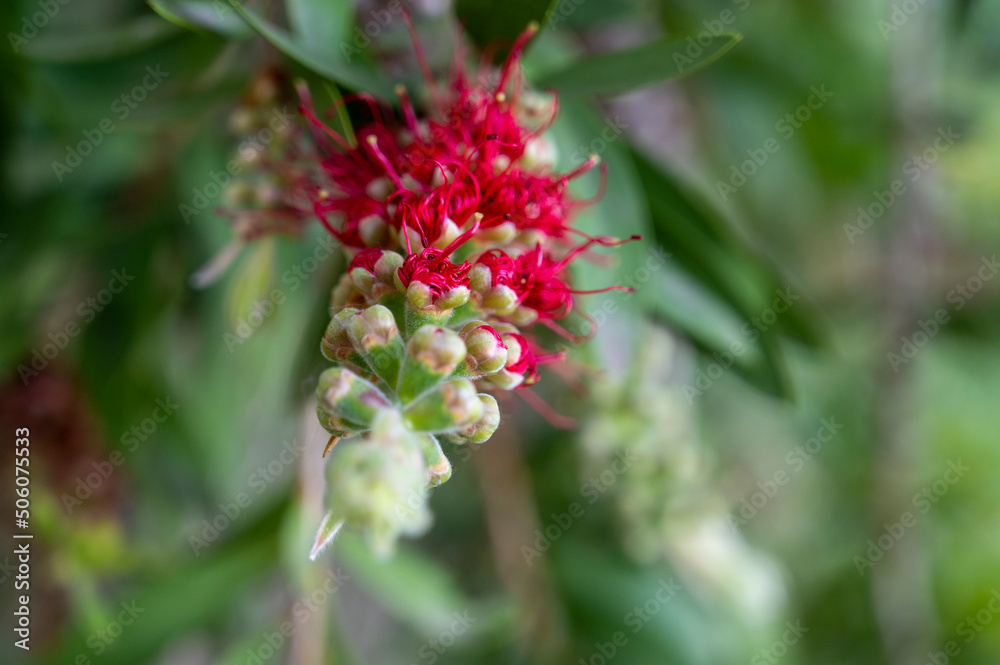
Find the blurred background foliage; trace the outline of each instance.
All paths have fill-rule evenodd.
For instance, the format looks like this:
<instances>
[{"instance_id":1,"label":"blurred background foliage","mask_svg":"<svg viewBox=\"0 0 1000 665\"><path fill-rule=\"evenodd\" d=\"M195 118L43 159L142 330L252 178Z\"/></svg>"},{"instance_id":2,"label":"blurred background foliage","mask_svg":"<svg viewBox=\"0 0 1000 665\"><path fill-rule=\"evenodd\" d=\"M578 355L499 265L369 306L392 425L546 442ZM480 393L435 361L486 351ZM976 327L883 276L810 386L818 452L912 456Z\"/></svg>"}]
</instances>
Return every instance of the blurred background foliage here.
<instances>
[{"instance_id":1,"label":"blurred background foliage","mask_svg":"<svg viewBox=\"0 0 1000 665\"><path fill-rule=\"evenodd\" d=\"M339 259L319 260L323 230L249 245L215 284L192 289L191 276L232 240L216 179L247 138L245 115L294 106L290 81L302 76L323 106L353 89L387 95L396 80L423 91L397 3L319 0L231 4L220 0L20 0L3 4L3 224L0 236L0 424L32 431L33 637L30 659L4 639L3 662L68 663L775 663L996 663L1000 648L995 596L1000 597L1000 497L997 490L998 292L989 267L999 244L1000 4L980 1L852 0L467 0L408 3L433 65L443 76L452 56L456 12L472 43L502 50L530 19L543 26L524 61L528 82L559 91L562 113L552 132L564 172L595 151L609 167L606 193L578 222L587 232L645 236L576 276L581 288L633 283L637 293L592 296L579 307L601 324L593 342L574 352L571 376L546 375L539 392L578 428L558 431L519 401L505 405L507 420L488 445L453 455L454 479L433 493L434 529L380 564L348 533L315 565L305 557L318 516L320 433L308 400L323 363L316 349ZM245 337L253 304L282 295ZM143 609L132 624L116 627L123 601ZM599 190L593 173L575 183L582 198ZM16 594L4 558L5 617ZM115 271L130 278L121 293L106 293ZM70 153L81 141L95 144L76 167ZM794 294L786 311L771 310L778 293ZM240 177L264 192L249 163Z\"/></svg>"}]
</instances>

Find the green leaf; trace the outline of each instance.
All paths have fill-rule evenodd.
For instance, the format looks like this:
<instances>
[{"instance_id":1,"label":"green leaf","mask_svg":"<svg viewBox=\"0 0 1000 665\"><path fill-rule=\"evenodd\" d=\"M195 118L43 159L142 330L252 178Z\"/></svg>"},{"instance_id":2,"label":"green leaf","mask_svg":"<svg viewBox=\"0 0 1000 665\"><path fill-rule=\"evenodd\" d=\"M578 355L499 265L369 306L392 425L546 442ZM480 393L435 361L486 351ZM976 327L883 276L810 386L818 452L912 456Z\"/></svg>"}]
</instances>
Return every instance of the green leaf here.
<instances>
[{"instance_id":1,"label":"green leaf","mask_svg":"<svg viewBox=\"0 0 1000 665\"><path fill-rule=\"evenodd\" d=\"M229 39L245 39L253 34L245 22L235 15L228 6L196 0L146 0L150 7L165 19L183 28L196 31L213 33Z\"/></svg>"},{"instance_id":2,"label":"green leaf","mask_svg":"<svg viewBox=\"0 0 1000 665\"><path fill-rule=\"evenodd\" d=\"M676 178L634 150L633 157L646 194L656 239L672 256L674 262L729 308L738 321L738 328L758 317L771 306L779 291L788 287L788 280L782 279L774 266L739 237L710 204ZM760 388L777 395L789 396L784 360L776 335L784 333L806 344L817 345L820 339L818 321L820 316L800 293L793 292L801 298L780 314L772 326L760 334L756 346L762 355L740 354L733 368ZM682 312L663 299L650 303L652 317L679 328L703 351L709 354L727 349L731 341L750 342L743 333L722 340L695 324Z\"/></svg>"},{"instance_id":3,"label":"green leaf","mask_svg":"<svg viewBox=\"0 0 1000 665\"><path fill-rule=\"evenodd\" d=\"M108 60L135 53L150 47L178 33L176 26L167 23L155 16L143 16L132 21L126 25L119 26L100 32L81 31L70 36L64 34L37 39L24 46L23 51L24 56L35 61L57 63L72 63Z\"/></svg>"},{"instance_id":4,"label":"green leaf","mask_svg":"<svg viewBox=\"0 0 1000 665\"><path fill-rule=\"evenodd\" d=\"M538 22L544 28L547 13L557 0L457 0L455 8L457 16L476 45L483 49L493 46L502 46L495 54L495 61L506 57L507 49L521 32L533 21Z\"/></svg>"},{"instance_id":5,"label":"green leaf","mask_svg":"<svg viewBox=\"0 0 1000 665\"><path fill-rule=\"evenodd\" d=\"M275 269L275 242L273 238L265 238L254 245L247 253L247 257L230 286L227 299L227 312L230 323L234 327L253 312L265 300L273 282Z\"/></svg>"},{"instance_id":6,"label":"green leaf","mask_svg":"<svg viewBox=\"0 0 1000 665\"><path fill-rule=\"evenodd\" d=\"M352 89L370 92L389 97L393 89L373 67L351 64L335 59L326 58L309 50L302 44L295 41L289 34L240 4L235 0L230 0L231 4L249 26L285 55L318 74Z\"/></svg>"},{"instance_id":7,"label":"green leaf","mask_svg":"<svg viewBox=\"0 0 1000 665\"><path fill-rule=\"evenodd\" d=\"M400 545L395 555L387 561L379 561L373 558L367 546L354 534L347 532L339 538L336 552L341 561L358 584L379 601L394 616L421 635L436 636L453 621L455 612L469 611L483 622L478 627L486 626L507 614L505 605L488 606L468 598L453 580L449 569L404 544Z\"/></svg>"},{"instance_id":8,"label":"green leaf","mask_svg":"<svg viewBox=\"0 0 1000 665\"><path fill-rule=\"evenodd\" d=\"M718 59L742 40L742 36L737 34L725 34L711 37L707 45L703 45L693 37L686 35L676 36L655 41L630 49L586 57L562 69L543 76L537 82L539 87L554 88L567 95L612 95L687 75L697 71Z\"/></svg>"},{"instance_id":9,"label":"green leaf","mask_svg":"<svg viewBox=\"0 0 1000 665\"><path fill-rule=\"evenodd\" d=\"M326 59L340 59L342 47L353 23L353 10L352 3L345 0L285 0L286 12L297 42L310 51Z\"/></svg>"},{"instance_id":10,"label":"green leaf","mask_svg":"<svg viewBox=\"0 0 1000 665\"><path fill-rule=\"evenodd\" d=\"M242 543L240 547L224 548L201 559L189 559L182 565L170 569L166 573L149 579L147 583L120 593L121 600L108 608L114 616L124 607L131 607L138 615L113 643L108 646L104 662L150 662L164 645L194 630L202 630L232 613L246 587L265 573L273 562L275 545L272 541L255 538ZM73 662L77 654L93 649L94 637L89 627L79 624L46 662L52 665ZM268 514L260 523L273 523L272 515Z\"/></svg>"},{"instance_id":11,"label":"green leaf","mask_svg":"<svg viewBox=\"0 0 1000 665\"><path fill-rule=\"evenodd\" d=\"M633 149L632 155L646 193L658 239L693 276L720 295L745 320L757 316L767 307L776 295L775 291L789 287L789 279L783 276L776 266L735 232L733 228L704 196ZM822 316L805 298L801 298L781 316L775 326L809 347L822 343Z\"/></svg>"}]
</instances>

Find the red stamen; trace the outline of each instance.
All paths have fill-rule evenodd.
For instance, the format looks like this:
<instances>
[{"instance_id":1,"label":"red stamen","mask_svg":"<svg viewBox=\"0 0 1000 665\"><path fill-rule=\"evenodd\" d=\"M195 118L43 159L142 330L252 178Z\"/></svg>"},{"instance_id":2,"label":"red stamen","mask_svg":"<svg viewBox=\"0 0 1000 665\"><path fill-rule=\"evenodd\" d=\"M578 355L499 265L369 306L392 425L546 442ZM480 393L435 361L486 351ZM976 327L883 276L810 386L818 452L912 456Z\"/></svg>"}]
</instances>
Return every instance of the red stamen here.
<instances>
[{"instance_id":1,"label":"red stamen","mask_svg":"<svg viewBox=\"0 0 1000 665\"><path fill-rule=\"evenodd\" d=\"M527 42L539 31L539 23L532 21L515 41L509 53L501 72L500 80L495 90L496 94L503 92L511 73L514 69Z\"/></svg>"},{"instance_id":2,"label":"red stamen","mask_svg":"<svg viewBox=\"0 0 1000 665\"><path fill-rule=\"evenodd\" d=\"M418 35L408 10L404 7L402 11L404 21L411 38L414 48L419 67L423 76L432 100L439 111L444 115L445 111L441 105L436 83Z\"/></svg>"},{"instance_id":3,"label":"red stamen","mask_svg":"<svg viewBox=\"0 0 1000 665\"><path fill-rule=\"evenodd\" d=\"M576 421L572 418L560 414L530 390L526 389L519 389L514 392L520 397L545 420L552 426L558 429L567 430L571 430L576 429L577 425Z\"/></svg>"},{"instance_id":4,"label":"red stamen","mask_svg":"<svg viewBox=\"0 0 1000 665\"><path fill-rule=\"evenodd\" d=\"M378 140L375 134L370 134L366 137L366 141L376 158L383 167L386 173L392 180L399 190L405 190L406 188L403 184L399 175L388 159L378 146Z\"/></svg>"}]
</instances>

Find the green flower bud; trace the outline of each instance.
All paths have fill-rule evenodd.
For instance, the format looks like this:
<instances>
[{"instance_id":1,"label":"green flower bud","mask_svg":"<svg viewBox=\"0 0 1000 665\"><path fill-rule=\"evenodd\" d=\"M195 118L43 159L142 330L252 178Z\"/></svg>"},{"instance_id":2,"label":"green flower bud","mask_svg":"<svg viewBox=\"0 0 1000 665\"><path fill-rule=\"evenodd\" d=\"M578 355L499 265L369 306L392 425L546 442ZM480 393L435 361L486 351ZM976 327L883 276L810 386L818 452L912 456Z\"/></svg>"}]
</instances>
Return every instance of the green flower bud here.
<instances>
[{"instance_id":1,"label":"green flower bud","mask_svg":"<svg viewBox=\"0 0 1000 665\"><path fill-rule=\"evenodd\" d=\"M422 309L418 309L411 306L407 306L404 313L405 323L406 338L410 339L415 333L420 328L428 325L433 326L442 327L446 326L453 317L455 310L451 309L442 310L433 306Z\"/></svg>"},{"instance_id":2,"label":"green flower bud","mask_svg":"<svg viewBox=\"0 0 1000 665\"><path fill-rule=\"evenodd\" d=\"M517 295L514 290L507 286L503 285L497 285L488 290L483 297L483 306L488 309L492 310L501 315L509 313L514 311L518 304Z\"/></svg>"},{"instance_id":3,"label":"green flower bud","mask_svg":"<svg viewBox=\"0 0 1000 665\"><path fill-rule=\"evenodd\" d=\"M364 268L358 267L349 272L350 278L358 289L365 293L370 293L377 281L375 275Z\"/></svg>"},{"instance_id":4,"label":"green flower bud","mask_svg":"<svg viewBox=\"0 0 1000 665\"><path fill-rule=\"evenodd\" d=\"M359 310L351 308L345 308L335 314L328 325L321 342L321 352L325 358L333 362L338 362L347 358L353 350L352 345L346 330L346 323L353 315L357 314Z\"/></svg>"},{"instance_id":5,"label":"green flower bud","mask_svg":"<svg viewBox=\"0 0 1000 665\"><path fill-rule=\"evenodd\" d=\"M521 305L508 314L508 319L517 326L524 327L530 326L532 324L538 319L538 312L531 308L522 306Z\"/></svg>"},{"instance_id":6,"label":"green flower bud","mask_svg":"<svg viewBox=\"0 0 1000 665\"><path fill-rule=\"evenodd\" d=\"M460 306L469 301L470 291L466 286L458 286L448 291L434 301L434 305L440 309L447 310Z\"/></svg>"},{"instance_id":7,"label":"green flower bud","mask_svg":"<svg viewBox=\"0 0 1000 665\"><path fill-rule=\"evenodd\" d=\"M466 347L456 332L448 329L426 324L414 332L408 344L396 391L403 402L407 403L436 386L447 377L453 373L466 356Z\"/></svg>"},{"instance_id":8,"label":"green flower bud","mask_svg":"<svg viewBox=\"0 0 1000 665\"><path fill-rule=\"evenodd\" d=\"M346 333L355 350L363 357L369 367L390 386L395 386L404 353L404 348L395 319L391 311L382 305L374 305L354 314L347 322Z\"/></svg>"},{"instance_id":9,"label":"green flower bud","mask_svg":"<svg viewBox=\"0 0 1000 665\"><path fill-rule=\"evenodd\" d=\"M518 231L516 226L513 222L505 221L494 227L483 229L478 233L483 242L488 242L494 245L504 245L510 242L516 236Z\"/></svg>"},{"instance_id":10,"label":"green flower bud","mask_svg":"<svg viewBox=\"0 0 1000 665\"><path fill-rule=\"evenodd\" d=\"M341 367L336 367L327 370L321 374L316 391L317 400L325 410L357 428L368 428L378 410L390 406L390 402L374 384Z\"/></svg>"},{"instance_id":11,"label":"green flower bud","mask_svg":"<svg viewBox=\"0 0 1000 665\"><path fill-rule=\"evenodd\" d=\"M495 373L486 376L484 379L504 390L512 390L521 385L524 381L524 376L505 369L503 369Z\"/></svg>"},{"instance_id":12,"label":"green flower bud","mask_svg":"<svg viewBox=\"0 0 1000 665\"><path fill-rule=\"evenodd\" d=\"M396 270L404 263L404 259L400 254L390 251L384 251L382 255L374 265L375 276L383 283L391 286L395 286L395 278Z\"/></svg>"},{"instance_id":13,"label":"green flower bud","mask_svg":"<svg viewBox=\"0 0 1000 665\"><path fill-rule=\"evenodd\" d=\"M358 221L358 232L365 246L374 247L381 245L388 237L388 225L385 219L376 215L369 215Z\"/></svg>"},{"instance_id":14,"label":"green flower bud","mask_svg":"<svg viewBox=\"0 0 1000 665\"><path fill-rule=\"evenodd\" d=\"M465 343L467 350L464 366L465 373L472 376L480 376L493 373L503 368L507 362L507 350L499 335L494 328L480 320L474 320L466 324L459 334Z\"/></svg>"},{"instance_id":15,"label":"green flower bud","mask_svg":"<svg viewBox=\"0 0 1000 665\"><path fill-rule=\"evenodd\" d=\"M316 411L318 420L323 428L333 436L340 437L344 437L351 436L354 432L352 427L338 415L327 408L322 402L318 402Z\"/></svg>"},{"instance_id":16,"label":"green flower bud","mask_svg":"<svg viewBox=\"0 0 1000 665\"><path fill-rule=\"evenodd\" d=\"M391 409L379 412L371 432L361 439L343 442L333 450L327 468L327 484L326 507L333 518L341 520L350 528L361 531L376 554L383 558L391 555L400 534L417 535L426 529L430 522L430 516L426 503L427 472L420 442L402 426L397 413Z\"/></svg>"},{"instance_id":17,"label":"green flower bud","mask_svg":"<svg viewBox=\"0 0 1000 665\"><path fill-rule=\"evenodd\" d=\"M515 366L522 356L522 349L517 337L506 333L515 332L517 328L508 324L498 324L495 328L500 334L503 342L507 349L507 360L504 368L492 374L486 375L485 379L504 390L512 390L522 384L525 379L522 373L513 372L505 368Z\"/></svg>"},{"instance_id":18,"label":"green flower bud","mask_svg":"<svg viewBox=\"0 0 1000 665\"><path fill-rule=\"evenodd\" d=\"M339 279L335 287L331 292L329 311L331 317L346 307L364 301L364 295L360 293L349 275L343 274Z\"/></svg>"},{"instance_id":19,"label":"green flower bud","mask_svg":"<svg viewBox=\"0 0 1000 665\"><path fill-rule=\"evenodd\" d=\"M500 424L500 412L495 397L481 392L478 397L482 405L482 414L478 420L456 432L459 441L479 444L489 440Z\"/></svg>"},{"instance_id":20,"label":"green flower bud","mask_svg":"<svg viewBox=\"0 0 1000 665\"><path fill-rule=\"evenodd\" d=\"M450 479L452 472L452 466L442 450L437 440L433 435L426 434L419 437L428 475L428 487L436 487Z\"/></svg>"},{"instance_id":21,"label":"green flower bud","mask_svg":"<svg viewBox=\"0 0 1000 665\"><path fill-rule=\"evenodd\" d=\"M411 430L421 432L444 432L468 425L478 420L483 415L483 405L478 396L474 385L469 379L460 378L447 381L409 405L403 413L404 421Z\"/></svg>"},{"instance_id":22,"label":"green flower bud","mask_svg":"<svg viewBox=\"0 0 1000 665\"><path fill-rule=\"evenodd\" d=\"M468 274L470 289L475 292L480 294L484 294L492 287L492 272L488 266L480 264L475 264L471 269Z\"/></svg>"},{"instance_id":23,"label":"green flower bud","mask_svg":"<svg viewBox=\"0 0 1000 665\"><path fill-rule=\"evenodd\" d=\"M461 235L461 231L456 223L450 217L446 217L443 222L438 239L432 245L443 250L446 247Z\"/></svg>"},{"instance_id":24,"label":"green flower bud","mask_svg":"<svg viewBox=\"0 0 1000 665\"><path fill-rule=\"evenodd\" d=\"M412 281L405 290L407 301L414 309L424 309L431 306L434 301L434 296L429 286L419 281Z\"/></svg>"}]
</instances>

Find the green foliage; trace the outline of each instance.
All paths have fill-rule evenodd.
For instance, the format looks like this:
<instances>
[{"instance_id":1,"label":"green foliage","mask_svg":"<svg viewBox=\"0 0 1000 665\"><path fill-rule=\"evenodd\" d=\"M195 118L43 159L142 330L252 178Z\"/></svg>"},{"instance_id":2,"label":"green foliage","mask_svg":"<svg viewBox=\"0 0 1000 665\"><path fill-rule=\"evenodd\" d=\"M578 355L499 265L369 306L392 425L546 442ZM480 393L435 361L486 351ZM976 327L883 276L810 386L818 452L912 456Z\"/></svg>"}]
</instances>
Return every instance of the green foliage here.
<instances>
[{"instance_id":1,"label":"green foliage","mask_svg":"<svg viewBox=\"0 0 1000 665\"><path fill-rule=\"evenodd\" d=\"M346 532L313 564L304 558L323 513L318 498L325 436L307 406L326 362L315 347L328 323L327 298L344 265L333 258L299 279L325 230L251 246L215 284L193 290L189 278L231 239L221 195L206 194L245 136L227 131L227 118L265 68L307 79L320 107L358 90L393 99L391 81L419 79L400 18L347 61L342 48L370 18L348 2L222 3L188 0L66 2L3 66L4 219L0 234L0 364L6 376L0 418L4 432L31 422L36 647L26 662L62 664L83 654L106 665L197 659L240 665L287 621L296 631L267 662L316 646L327 663L397 662L578 663L625 631L613 663L761 663L792 621L810 629L780 660L781 664L921 663L954 640L959 665L992 665L1000 652L1000 623L994 618L969 635L967 622L988 607L1000 572L996 431L998 291L990 279L969 299L954 296L1000 246L995 176L1000 145L996 3L925 3L896 27L892 2L694 2L459 0L457 10L473 45L508 44L534 19L542 29L528 51L526 85L560 92L562 113L552 129L563 173L597 152L608 171L604 198L580 212L579 227L590 234L643 237L575 270L577 289L634 284L637 292L580 296L569 332L584 334L588 315L600 325L588 345L543 335L550 348L566 343L580 375L602 365L628 389L635 347L650 320L670 333L672 353L641 360L649 374L675 391L705 375L710 387L680 401L688 420L674 421L665 402L642 403L597 377L599 409L546 373L537 391L557 412L611 429L557 432L514 399L492 440L451 453L455 476L432 492L428 533L380 563L357 536ZM681 424L687 442L655 487L628 486L652 474L611 474L587 441L628 440L642 411L660 414L662 425L641 438L671 451ZM638 559L626 542L627 497L671 497L645 535L660 555ZM123 118L112 105L158 63L171 75ZM625 619L671 577L685 586L634 633ZM930 147L940 126L963 136L914 180L903 166ZM908 511L917 521L861 575L856 560ZM134 600L144 613L98 656L90 640ZM959 459L972 469L923 512L914 501ZM788 286L802 297L752 341L745 331ZM769 138L780 147L724 198L718 188ZM53 171L107 117L115 126L68 175ZM776 127L824 83L834 94L787 135ZM294 613L341 566L349 579L302 621ZM859 236L845 233L896 181L906 188ZM4 6L5 34L21 35L39 5L25 0ZM124 458L86 499L76 484L117 453ZM135 278L98 311L86 305L123 269ZM830 418L843 427L807 459L798 452ZM259 326L240 326L276 288L285 298ZM463 611L477 619L446 651L433 650ZM758 602L777 586L779 601L747 606L718 589L719 578ZM599 191L595 171L571 184L581 199ZM353 104L331 120L339 131L364 118ZM52 359L41 354L70 324L79 327ZM384 350L384 381L398 380L396 348ZM449 57L444 39L427 43L434 68ZM704 505L737 519L713 532ZM441 450L424 438L415 442L425 459L439 463ZM416 16L418 30L430 34L449 18ZM180 405L163 423L152 418L159 399ZM744 347L717 379L715 369L736 341ZM177 208L200 195L207 201L189 220ZM917 351L894 366L887 357L908 343ZM25 662L6 640L0 662ZM351 360L379 365L379 348ZM950 322L925 333L942 307ZM239 510L213 537L211 522Z\"/></svg>"},{"instance_id":2,"label":"green foliage","mask_svg":"<svg viewBox=\"0 0 1000 665\"><path fill-rule=\"evenodd\" d=\"M710 37L705 45L695 39L695 35L683 35L659 40L633 48L583 58L557 71L545 74L537 83L540 87L553 88L564 94L582 96L619 94L694 73L715 61L739 43L741 37L735 33Z\"/></svg>"},{"instance_id":3,"label":"green foliage","mask_svg":"<svg viewBox=\"0 0 1000 665\"><path fill-rule=\"evenodd\" d=\"M465 30L475 43L482 48L498 48L495 54L496 61L505 57L513 41L532 21L543 26L548 12L557 0L456 0L455 11Z\"/></svg>"}]
</instances>

